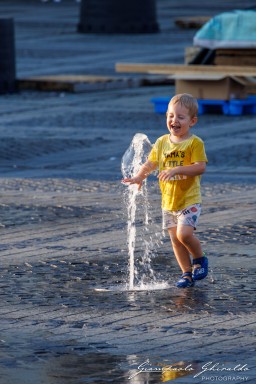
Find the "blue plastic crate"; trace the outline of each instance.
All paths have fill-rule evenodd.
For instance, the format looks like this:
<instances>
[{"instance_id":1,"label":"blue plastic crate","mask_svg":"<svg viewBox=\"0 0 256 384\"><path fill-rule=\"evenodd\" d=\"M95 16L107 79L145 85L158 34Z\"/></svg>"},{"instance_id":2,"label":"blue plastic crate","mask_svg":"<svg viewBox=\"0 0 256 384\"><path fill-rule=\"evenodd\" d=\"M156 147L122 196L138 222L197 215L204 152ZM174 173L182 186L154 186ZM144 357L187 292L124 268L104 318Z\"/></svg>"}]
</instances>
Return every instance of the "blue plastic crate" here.
<instances>
[{"instance_id":1,"label":"blue plastic crate","mask_svg":"<svg viewBox=\"0 0 256 384\"><path fill-rule=\"evenodd\" d=\"M212 100L208 99L206 100L202 99L198 99L198 113L199 115L211 113L217 114L219 113L227 115L229 114L229 102L225 100Z\"/></svg>"},{"instance_id":2,"label":"blue plastic crate","mask_svg":"<svg viewBox=\"0 0 256 384\"><path fill-rule=\"evenodd\" d=\"M152 97L151 102L154 103L154 110L156 113L165 114L167 110L170 99L169 97L159 97L157 98L153 98Z\"/></svg>"},{"instance_id":3,"label":"blue plastic crate","mask_svg":"<svg viewBox=\"0 0 256 384\"><path fill-rule=\"evenodd\" d=\"M198 112L199 115L207 113L221 113L228 114L228 103L227 101L219 100L207 100L199 99L198 102L199 109ZM166 112L171 98L167 97L160 97L156 98L152 98L151 101L154 105L154 109L156 113L165 114Z\"/></svg>"},{"instance_id":4,"label":"blue plastic crate","mask_svg":"<svg viewBox=\"0 0 256 384\"><path fill-rule=\"evenodd\" d=\"M246 99L233 99L229 101L229 114L232 115L254 114L256 114L256 97L254 96L250 96Z\"/></svg>"},{"instance_id":5,"label":"blue plastic crate","mask_svg":"<svg viewBox=\"0 0 256 384\"><path fill-rule=\"evenodd\" d=\"M252 114L256 114L256 96L250 96L245 99L239 99L223 100L197 99L199 107L198 112L199 115L212 113L214 114L235 115ZM160 97L156 98L152 98L151 101L154 105L154 109L156 113L165 114L167 110L170 99L169 97Z\"/></svg>"}]
</instances>

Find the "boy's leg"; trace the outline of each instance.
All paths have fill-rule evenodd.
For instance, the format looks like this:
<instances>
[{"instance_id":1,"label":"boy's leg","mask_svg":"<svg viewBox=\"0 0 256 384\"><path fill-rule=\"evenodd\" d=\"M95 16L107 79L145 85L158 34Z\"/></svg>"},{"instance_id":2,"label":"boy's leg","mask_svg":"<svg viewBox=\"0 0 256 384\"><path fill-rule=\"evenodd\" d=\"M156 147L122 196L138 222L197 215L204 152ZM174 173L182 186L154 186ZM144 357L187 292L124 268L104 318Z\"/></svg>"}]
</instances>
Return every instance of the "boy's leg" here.
<instances>
[{"instance_id":1,"label":"boy's leg","mask_svg":"<svg viewBox=\"0 0 256 384\"><path fill-rule=\"evenodd\" d=\"M203 252L200 241L194 236L194 228L190 226L183 225L179 223L177 229L177 237L187 250L191 254L193 258L193 272L192 270L194 280L200 280L206 277L208 273L208 261Z\"/></svg>"},{"instance_id":2,"label":"boy's leg","mask_svg":"<svg viewBox=\"0 0 256 384\"><path fill-rule=\"evenodd\" d=\"M172 227L167 229L170 236L171 241L173 250L178 263L183 273L192 271L192 267L189 252L185 245L178 239L177 234L177 227ZM191 277L187 276L184 278L188 278L191 282Z\"/></svg>"},{"instance_id":3,"label":"boy's leg","mask_svg":"<svg viewBox=\"0 0 256 384\"><path fill-rule=\"evenodd\" d=\"M203 253L202 249L201 244L197 237L194 236L194 229L192 226L184 225L178 223L177 230L177 237L178 239L192 256L194 260L195 259L203 257Z\"/></svg>"}]
</instances>

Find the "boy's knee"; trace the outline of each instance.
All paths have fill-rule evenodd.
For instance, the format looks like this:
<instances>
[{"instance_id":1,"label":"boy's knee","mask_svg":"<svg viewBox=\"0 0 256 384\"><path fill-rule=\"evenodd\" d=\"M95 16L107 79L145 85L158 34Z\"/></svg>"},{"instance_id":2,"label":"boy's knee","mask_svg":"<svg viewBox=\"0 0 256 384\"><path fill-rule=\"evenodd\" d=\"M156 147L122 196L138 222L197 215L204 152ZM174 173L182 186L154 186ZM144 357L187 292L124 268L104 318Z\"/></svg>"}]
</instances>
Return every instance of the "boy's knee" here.
<instances>
[{"instance_id":1,"label":"boy's knee","mask_svg":"<svg viewBox=\"0 0 256 384\"><path fill-rule=\"evenodd\" d=\"M168 229L168 234L169 232L170 239L173 245L174 244L178 244L180 241L178 239L176 232L173 228L169 228L171 229Z\"/></svg>"},{"instance_id":2,"label":"boy's knee","mask_svg":"<svg viewBox=\"0 0 256 384\"><path fill-rule=\"evenodd\" d=\"M188 226L189 230L185 229L183 229L177 232L177 237L180 242L184 244L189 243L190 243L191 240L193 236L193 232L191 231L189 227Z\"/></svg>"}]
</instances>

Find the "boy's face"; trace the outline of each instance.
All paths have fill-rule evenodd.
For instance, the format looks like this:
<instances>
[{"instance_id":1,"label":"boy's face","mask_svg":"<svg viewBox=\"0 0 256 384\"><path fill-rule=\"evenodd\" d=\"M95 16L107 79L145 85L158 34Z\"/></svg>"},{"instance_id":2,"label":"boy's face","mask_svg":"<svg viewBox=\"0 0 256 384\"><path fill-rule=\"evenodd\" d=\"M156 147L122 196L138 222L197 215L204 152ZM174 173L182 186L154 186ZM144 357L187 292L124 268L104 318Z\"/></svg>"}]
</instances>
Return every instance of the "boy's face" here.
<instances>
[{"instance_id":1,"label":"boy's face","mask_svg":"<svg viewBox=\"0 0 256 384\"><path fill-rule=\"evenodd\" d=\"M167 113L167 127L171 135L175 136L180 139L184 140L190 136L190 129L197 121L197 117L191 117L187 108L179 103L175 103L177 104L170 104Z\"/></svg>"}]
</instances>

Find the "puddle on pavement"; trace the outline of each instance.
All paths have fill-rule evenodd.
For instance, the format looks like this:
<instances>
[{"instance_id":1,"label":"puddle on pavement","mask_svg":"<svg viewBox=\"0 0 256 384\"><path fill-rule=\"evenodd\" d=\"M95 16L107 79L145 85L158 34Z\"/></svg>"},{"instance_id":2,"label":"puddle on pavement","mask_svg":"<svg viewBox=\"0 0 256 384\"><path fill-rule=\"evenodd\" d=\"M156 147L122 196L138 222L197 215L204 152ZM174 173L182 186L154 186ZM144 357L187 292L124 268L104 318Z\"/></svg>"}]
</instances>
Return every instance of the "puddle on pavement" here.
<instances>
[{"instance_id":1,"label":"puddle on pavement","mask_svg":"<svg viewBox=\"0 0 256 384\"><path fill-rule=\"evenodd\" d=\"M215 268L216 283L212 285L209 280L200 282L192 289L180 290L170 283L175 280L175 273L169 274L168 287L145 286L140 289L131 291L127 290L126 275L120 272L119 263L112 260L107 270L104 262L91 263L81 262L72 263L67 260L52 259L41 263L31 263L7 266L0 272L2 306L15 305L29 305L34 308L43 306L47 308L77 308L85 312L94 309L103 313L116 313L135 308L144 311L153 309L162 313L180 314L186 313L205 313L223 314L232 313L250 313L255 307L255 270L236 270L227 268L224 270ZM173 371L157 372L142 372L138 374L138 366L148 358L115 355L101 352L107 352L108 344L92 345L66 339L52 342L50 332L51 326L57 331L63 324L62 319L45 318L42 323L42 330L33 330L33 337L22 328L15 330L7 321L8 329L0 334L0 382L4 384L75 384L83 383L94 384L158 384L162 382L171 382L177 376L186 373ZM84 328L84 321L76 320L67 323L72 332ZM166 274L166 262L158 263L159 270ZM33 325L40 327L40 319L36 319L28 328L33 329ZM151 363L155 366L168 366L168 362L159 361L161 363ZM90 322L88 329L101 326L96 322ZM163 326L163 332L168 331L169 326ZM132 379L128 378L135 375Z\"/></svg>"},{"instance_id":2,"label":"puddle on pavement","mask_svg":"<svg viewBox=\"0 0 256 384\"><path fill-rule=\"evenodd\" d=\"M155 361L134 355L116 355L93 351L90 346L76 344L66 345L59 343L53 343L49 340L37 339L30 340L28 335L12 335L12 336L1 341L1 346L2 354L0 358L0 373L1 383L22 384L72 384L87 383L104 384L108 383L119 384L157 384L169 382L183 376L194 374L197 370L197 363L175 362L171 362L164 359L155 359Z\"/></svg>"},{"instance_id":3,"label":"puddle on pavement","mask_svg":"<svg viewBox=\"0 0 256 384\"><path fill-rule=\"evenodd\" d=\"M53 354L51 350L46 350L34 351L34 356L21 356L14 362L10 363L4 359L0 359L1 364L0 371L1 383L22 384L33 384L37 383L44 384L64 384L93 383L97 384L114 383L124 383L126 372L119 367L122 360L119 356L113 356L108 354L91 352L81 355L67 351L64 346L62 350ZM24 349L24 353L29 352Z\"/></svg>"},{"instance_id":4,"label":"puddle on pavement","mask_svg":"<svg viewBox=\"0 0 256 384\"><path fill-rule=\"evenodd\" d=\"M166 282L158 282L160 283L144 284L142 283L138 285L134 285L131 287L127 284L120 284L115 286L111 286L106 288L102 287L95 288L96 293L97 292L126 292L151 291L162 290L170 288L169 284Z\"/></svg>"}]
</instances>

